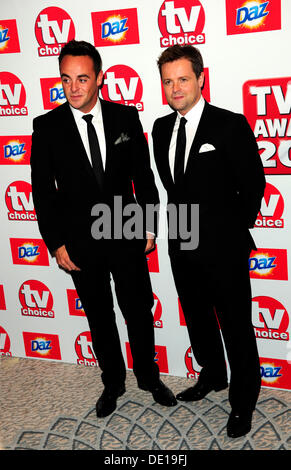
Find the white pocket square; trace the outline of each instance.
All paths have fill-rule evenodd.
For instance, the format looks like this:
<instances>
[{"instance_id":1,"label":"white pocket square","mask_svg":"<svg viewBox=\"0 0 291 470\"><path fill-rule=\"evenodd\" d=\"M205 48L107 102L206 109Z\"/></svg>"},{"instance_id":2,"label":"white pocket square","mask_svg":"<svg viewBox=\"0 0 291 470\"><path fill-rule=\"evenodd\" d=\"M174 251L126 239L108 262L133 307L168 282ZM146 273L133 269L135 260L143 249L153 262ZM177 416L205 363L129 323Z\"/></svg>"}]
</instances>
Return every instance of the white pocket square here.
<instances>
[{"instance_id":1,"label":"white pocket square","mask_svg":"<svg viewBox=\"0 0 291 470\"><path fill-rule=\"evenodd\" d=\"M210 151L215 150L215 147L211 144L206 143L202 145L199 150L199 153L207 152Z\"/></svg>"},{"instance_id":2,"label":"white pocket square","mask_svg":"<svg viewBox=\"0 0 291 470\"><path fill-rule=\"evenodd\" d=\"M120 137L114 142L114 145L121 144L119 143L125 142L130 140L130 138L127 134L121 133Z\"/></svg>"}]
</instances>

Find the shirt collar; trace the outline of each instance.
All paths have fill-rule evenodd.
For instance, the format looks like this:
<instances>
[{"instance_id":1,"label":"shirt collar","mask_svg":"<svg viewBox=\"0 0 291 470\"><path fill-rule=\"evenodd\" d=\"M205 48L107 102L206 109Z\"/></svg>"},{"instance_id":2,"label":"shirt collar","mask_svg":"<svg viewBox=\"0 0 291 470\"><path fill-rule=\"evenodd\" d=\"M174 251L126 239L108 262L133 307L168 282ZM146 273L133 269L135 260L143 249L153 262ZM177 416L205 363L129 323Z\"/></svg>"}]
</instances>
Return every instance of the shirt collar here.
<instances>
[{"instance_id":1,"label":"shirt collar","mask_svg":"<svg viewBox=\"0 0 291 470\"><path fill-rule=\"evenodd\" d=\"M205 102L205 101L202 95L201 96L199 100L196 104L196 105L191 108L184 116L187 120L187 121L194 122L200 119L202 113L204 108ZM183 116L178 112L179 119L181 119Z\"/></svg>"},{"instance_id":2,"label":"shirt collar","mask_svg":"<svg viewBox=\"0 0 291 470\"><path fill-rule=\"evenodd\" d=\"M78 109L74 108L70 105L72 112L76 121L81 121L82 117L87 114L92 114L93 116L93 120L100 116L101 112L102 114L101 108L101 104L99 99L97 99L97 101L93 108L91 109L89 113L84 113Z\"/></svg>"}]
</instances>

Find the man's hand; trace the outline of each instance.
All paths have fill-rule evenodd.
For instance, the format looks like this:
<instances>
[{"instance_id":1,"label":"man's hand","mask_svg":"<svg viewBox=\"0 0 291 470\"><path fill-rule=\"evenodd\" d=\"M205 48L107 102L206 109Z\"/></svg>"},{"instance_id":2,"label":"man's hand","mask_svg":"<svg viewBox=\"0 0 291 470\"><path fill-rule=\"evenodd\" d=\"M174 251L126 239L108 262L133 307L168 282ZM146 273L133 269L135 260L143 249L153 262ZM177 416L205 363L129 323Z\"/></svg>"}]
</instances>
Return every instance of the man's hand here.
<instances>
[{"instance_id":1,"label":"man's hand","mask_svg":"<svg viewBox=\"0 0 291 470\"><path fill-rule=\"evenodd\" d=\"M148 232L146 233L147 239L147 243L145 249L145 254L147 254L154 250L155 248L155 235Z\"/></svg>"},{"instance_id":2,"label":"man's hand","mask_svg":"<svg viewBox=\"0 0 291 470\"><path fill-rule=\"evenodd\" d=\"M57 263L59 267L67 271L80 271L80 267L79 269L71 260L66 249L65 245L62 246L55 250L54 254L56 258Z\"/></svg>"}]
</instances>

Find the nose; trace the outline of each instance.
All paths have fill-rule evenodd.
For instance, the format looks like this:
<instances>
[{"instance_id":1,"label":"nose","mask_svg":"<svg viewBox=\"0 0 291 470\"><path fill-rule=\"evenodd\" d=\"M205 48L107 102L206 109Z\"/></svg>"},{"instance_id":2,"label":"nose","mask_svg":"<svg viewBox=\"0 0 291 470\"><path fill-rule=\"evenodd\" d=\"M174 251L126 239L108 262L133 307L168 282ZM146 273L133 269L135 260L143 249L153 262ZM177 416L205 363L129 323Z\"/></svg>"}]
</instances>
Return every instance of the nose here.
<instances>
[{"instance_id":1,"label":"nose","mask_svg":"<svg viewBox=\"0 0 291 470\"><path fill-rule=\"evenodd\" d=\"M180 91L180 82L178 81L174 81L173 84L173 93L175 93L179 91Z\"/></svg>"},{"instance_id":2,"label":"nose","mask_svg":"<svg viewBox=\"0 0 291 470\"><path fill-rule=\"evenodd\" d=\"M78 89L78 81L76 80L72 80L71 83L71 92L73 93L77 91Z\"/></svg>"}]
</instances>

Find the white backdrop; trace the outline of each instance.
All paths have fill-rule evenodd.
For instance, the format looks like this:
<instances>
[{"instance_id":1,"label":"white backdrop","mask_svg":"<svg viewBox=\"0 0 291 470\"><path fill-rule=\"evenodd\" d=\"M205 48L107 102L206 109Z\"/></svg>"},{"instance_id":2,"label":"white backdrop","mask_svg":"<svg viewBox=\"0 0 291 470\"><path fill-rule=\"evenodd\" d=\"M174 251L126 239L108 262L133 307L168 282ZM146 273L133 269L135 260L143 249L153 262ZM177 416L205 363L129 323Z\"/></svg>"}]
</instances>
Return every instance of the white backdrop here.
<instances>
[{"instance_id":1,"label":"white backdrop","mask_svg":"<svg viewBox=\"0 0 291 470\"><path fill-rule=\"evenodd\" d=\"M164 101L156 60L167 44L188 42L198 46L203 56L207 78L204 95L211 103L246 115L254 131L260 147L268 184L256 226L252 231L259 250L251 255L250 264L253 293L253 323L258 339L263 385L291 390L290 316L291 308L290 278L291 230L291 162L289 148L291 137L290 111L291 105L290 53L291 33L291 5L289 0L252 1L238 0L107 0L106 5L100 0L89 0L80 3L74 0L47 1L27 0L11 0L0 5L0 218L1 222L0 269L0 354L84 364L95 366L88 325L69 275L60 270L43 245L36 222L31 195L29 158L33 118L64 102L57 61L60 45L73 38L86 40L96 45L102 57L106 81L101 93L103 98L136 106L150 145L152 163L163 206L167 200L156 171L152 154L151 130L155 118L171 111ZM153 309L156 339L156 359L162 373L180 376L197 376L199 369L192 355L188 337L169 265L164 217L162 217L160 238L157 243L157 251L149 256L149 268L156 301ZM125 323L116 305L117 318L127 365L132 368ZM229 277L236 268L236 254L225 251L221 262L229 264ZM196 297L193 285L193 303Z\"/></svg>"}]
</instances>

